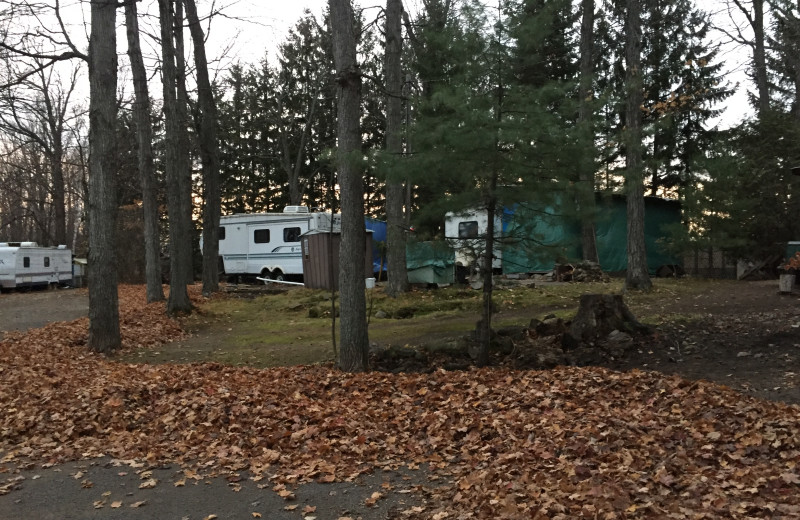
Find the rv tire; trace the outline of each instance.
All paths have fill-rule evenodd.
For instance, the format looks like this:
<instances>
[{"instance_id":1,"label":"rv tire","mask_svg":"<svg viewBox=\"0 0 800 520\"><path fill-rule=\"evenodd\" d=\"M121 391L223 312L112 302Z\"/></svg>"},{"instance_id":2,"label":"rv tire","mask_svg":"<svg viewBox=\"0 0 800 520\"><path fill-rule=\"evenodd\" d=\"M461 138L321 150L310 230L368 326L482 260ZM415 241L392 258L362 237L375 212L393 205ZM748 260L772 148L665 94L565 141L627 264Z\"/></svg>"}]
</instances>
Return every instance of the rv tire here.
<instances>
[{"instance_id":1,"label":"rv tire","mask_svg":"<svg viewBox=\"0 0 800 520\"><path fill-rule=\"evenodd\" d=\"M272 276L270 278L276 281L285 281L285 277L283 273L280 269L277 269L272 272Z\"/></svg>"}]
</instances>

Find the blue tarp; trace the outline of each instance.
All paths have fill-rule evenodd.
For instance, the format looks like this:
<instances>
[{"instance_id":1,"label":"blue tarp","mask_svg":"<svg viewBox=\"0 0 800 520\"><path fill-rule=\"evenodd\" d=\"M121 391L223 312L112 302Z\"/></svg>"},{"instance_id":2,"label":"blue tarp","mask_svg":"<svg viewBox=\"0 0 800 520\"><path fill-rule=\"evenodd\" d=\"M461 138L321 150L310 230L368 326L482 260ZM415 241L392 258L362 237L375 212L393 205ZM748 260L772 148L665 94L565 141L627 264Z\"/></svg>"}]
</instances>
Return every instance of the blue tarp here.
<instances>
[{"instance_id":1,"label":"blue tarp","mask_svg":"<svg viewBox=\"0 0 800 520\"><path fill-rule=\"evenodd\" d=\"M379 243L384 244L386 243L386 232L387 234L386 222L376 219L365 217L365 226L367 231L372 231L373 267L373 272L376 273L381 270L381 263L382 257ZM384 258L383 263L383 271L386 271L386 263Z\"/></svg>"}]
</instances>

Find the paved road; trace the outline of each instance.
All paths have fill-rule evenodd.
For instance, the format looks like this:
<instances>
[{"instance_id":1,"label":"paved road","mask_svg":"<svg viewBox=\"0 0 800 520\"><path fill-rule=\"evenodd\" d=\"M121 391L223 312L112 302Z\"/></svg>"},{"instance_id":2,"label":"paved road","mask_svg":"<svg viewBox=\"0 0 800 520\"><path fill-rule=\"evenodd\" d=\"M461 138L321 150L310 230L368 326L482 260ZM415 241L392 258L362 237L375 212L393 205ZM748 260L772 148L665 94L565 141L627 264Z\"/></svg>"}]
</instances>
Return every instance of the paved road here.
<instances>
[{"instance_id":1,"label":"paved road","mask_svg":"<svg viewBox=\"0 0 800 520\"><path fill-rule=\"evenodd\" d=\"M7 292L0 294L0 331L23 330L42 327L48 323L58 321L70 321L88 315L88 292L84 289L47 289L24 292Z\"/></svg>"},{"instance_id":2,"label":"paved road","mask_svg":"<svg viewBox=\"0 0 800 520\"><path fill-rule=\"evenodd\" d=\"M260 518L273 520L336 520L340 518L384 519L396 517L396 513L416 504L415 495L407 491L423 476L421 471L408 473L404 478L400 473L381 472L359 478L356 482L326 484L310 483L288 488L297 495L291 500L285 500L272 490L273 483L266 479L255 483L243 473L239 482L230 482L224 478L194 480L186 478L178 465L150 469L116 465L107 458L90 462L77 462L46 469L36 468L15 472L0 473L0 491L7 487L9 493L0 497L0 519L31 520L202 520L212 518L219 520ZM377 492L382 494L371 508L364 502ZM156 480L141 489L151 478ZM9 469L0 465L0 471Z\"/></svg>"}]
</instances>

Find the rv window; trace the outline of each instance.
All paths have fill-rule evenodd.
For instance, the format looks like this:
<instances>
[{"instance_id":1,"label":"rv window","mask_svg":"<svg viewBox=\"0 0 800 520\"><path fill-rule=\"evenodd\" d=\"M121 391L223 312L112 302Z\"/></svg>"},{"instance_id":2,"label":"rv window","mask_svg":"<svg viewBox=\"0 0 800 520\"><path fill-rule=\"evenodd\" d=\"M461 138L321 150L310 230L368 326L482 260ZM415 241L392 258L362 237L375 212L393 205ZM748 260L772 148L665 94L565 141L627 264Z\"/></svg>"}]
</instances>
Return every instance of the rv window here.
<instances>
[{"instance_id":1,"label":"rv window","mask_svg":"<svg viewBox=\"0 0 800 520\"><path fill-rule=\"evenodd\" d=\"M258 229L254 231L254 243L270 243L270 229Z\"/></svg>"},{"instance_id":2,"label":"rv window","mask_svg":"<svg viewBox=\"0 0 800 520\"><path fill-rule=\"evenodd\" d=\"M50 258L48 257L44 257L44 267L50 267Z\"/></svg>"},{"instance_id":3,"label":"rv window","mask_svg":"<svg viewBox=\"0 0 800 520\"><path fill-rule=\"evenodd\" d=\"M23 267L25 268L29 268L30 266L30 257L25 256L24 258L23 256Z\"/></svg>"},{"instance_id":4,"label":"rv window","mask_svg":"<svg viewBox=\"0 0 800 520\"><path fill-rule=\"evenodd\" d=\"M283 238L285 243L292 242L300 242L301 227L292 227L290 228L283 228Z\"/></svg>"},{"instance_id":5,"label":"rv window","mask_svg":"<svg viewBox=\"0 0 800 520\"><path fill-rule=\"evenodd\" d=\"M220 226L219 228L218 235L218 240L224 240L226 235L226 229L224 226Z\"/></svg>"},{"instance_id":6,"label":"rv window","mask_svg":"<svg viewBox=\"0 0 800 520\"><path fill-rule=\"evenodd\" d=\"M464 222L460 222L458 226L458 238L478 238L478 225L477 221L466 221Z\"/></svg>"}]
</instances>

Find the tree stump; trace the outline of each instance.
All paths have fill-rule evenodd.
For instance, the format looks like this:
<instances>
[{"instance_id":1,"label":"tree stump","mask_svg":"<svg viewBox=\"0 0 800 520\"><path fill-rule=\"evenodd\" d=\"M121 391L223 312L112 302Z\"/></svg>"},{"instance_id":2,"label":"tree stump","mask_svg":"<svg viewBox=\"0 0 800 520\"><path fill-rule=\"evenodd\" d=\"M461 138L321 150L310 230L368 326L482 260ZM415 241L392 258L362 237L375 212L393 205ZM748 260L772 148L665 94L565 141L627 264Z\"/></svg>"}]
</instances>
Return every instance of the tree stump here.
<instances>
[{"instance_id":1,"label":"tree stump","mask_svg":"<svg viewBox=\"0 0 800 520\"><path fill-rule=\"evenodd\" d=\"M651 334L651 329L637 320L624 303L622 295L592 294L586 294L581 296L578 312L572 321L569 330L563 334L562 345L565 350L575 349L582 346L593 344L608 337L613 331L619 331L631 334Z\"/></svg>"}]
</instances>

